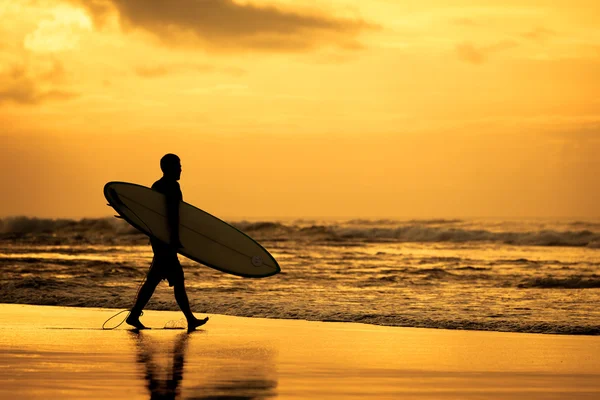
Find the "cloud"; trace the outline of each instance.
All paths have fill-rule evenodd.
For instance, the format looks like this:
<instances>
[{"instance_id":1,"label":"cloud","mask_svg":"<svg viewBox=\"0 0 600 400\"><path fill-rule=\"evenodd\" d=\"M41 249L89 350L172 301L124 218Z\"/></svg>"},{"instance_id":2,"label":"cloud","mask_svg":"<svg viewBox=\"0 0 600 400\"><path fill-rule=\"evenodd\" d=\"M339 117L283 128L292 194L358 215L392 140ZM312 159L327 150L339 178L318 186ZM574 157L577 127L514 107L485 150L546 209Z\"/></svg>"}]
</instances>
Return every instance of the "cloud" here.
<instances>
[{"instance_id":1,"label":"cloud","mask_svg":"<svg viewBox=\"0 0 600 400\"><path fill-rule=\"evenodd\" d=\"M0 104L7 102L12 102L20 104L26 104L30 105L37 104L50 100L66 100L78 96L76 93L62 90L53 90L41 91L30 81L26 81L0 90Z\"/></svg>"},{"instance_id":2,"label":"cloud","mask_svg":"<svg viewBox=\"0 0 600 400\"><path fill-rule=\"evenodd\" d=\"M527 39L543 42L545 41L556 34L556 32L551 30L539 27L527 32L522 34L521 36Z\"/></svg>"},{"instance_id":3,"label":"cloud","mask_svg":"<svg viewBox=\"0 0 600 400\"><path fill-rule=\"evenodd\" d=\"M483 51L474 47L471 43L463 43L456 46L456 52L459 58L464 61L474 64L481 64L485 59L485 55Z\"/></svg>"},{"instance_id":4,"label":"cloud","mask_svg":"<svg viewBox=\"0 0 600 400\"><path fill-rule=\"evenodd\" d=\"M95 19L103 19L109 7L117 11L122 26L127 29L140 29L154 36L168 46L199 45L212 51L257 50L297 51L327 45L334 45L345 48L360 48L356 38L361 31L372 29L376 27L359 19L345 19L286 10L273 6L262 6L238 3L231 0L182 0L175 2L168 0L96 0L92 2L80 0L81 5L87 8Z\"/></svg>"},{"instance_id":5,"label":"cloud","mask_svg":"<svg viewBox=\"0 0 600 400\"><path fill-rule=\"evenodd\" d=\"M32 105L54 100L64 100L79 96L77 93L61 89L54 87L64 79L65 73L63 66L59 62L55 61L52 66L48 69L37 72L32 72L31 68L23 65L15 65L6 71L0 73L0 104L5 103L11 103Z\"/></svg>"},{"instance_id":6,"label":"cloud","mask_svg":"<svg viewBox=\"0 0 600 400\"><path fill-rule=\"evenodd\" d=\"M464 18L456 18L452 20L453 23L457 25L464 26L478 26L481 24L471 18L466 18L462 17Z\"/></svg>"},{"instance_id":7,"label":"cloud","mask_svg":"<svg viewBox=\"0 0 600 400\"><path fill-rule=\"evenodd\" d=\"M592 117L577 117L569 119L560 124L554 125L550 131L552 137L584 144L594 143L600 146L600 116L594 116Z\"/></svg>"},{"instance_id":8,"label":"cloud","mask_svg":"<svg viewBox=\"0 0 600 400\"><path fill-rule=\"evenodd\" d=\"M145 78L157 78L172 74L184 72L217 73L221 73L236 76L240 76L245 74L245 70L235 67L221 67L209 64L192 64L180 63L178 64L165 64L150 66L140 66L135 69L135 73L139 76Z\"/></svg>"},{"instance_id":9,"label":"cloud","mask_svg":"<svg viewBox=\"0 0 600 400\"><path fill-rule=\"evenodd\" d=\"M82 10L72 8L64 6L60 6L48 12L53 16L49 19L45 19L38 23L37 29L27 35L24 40L24 47L31 51L41 53L50 53L76 49L79 45L79 38L82 33L91 29L91 21Z\"/></svg>"},{"instance_id":10,"label":"cloud","mask_svg":"<svg viewBox=\"0 0 600 400\"><path fill-rule=\"evenodd\" d=\"M455 51L460 60L473 64L481 64L486 61L490 54L516 47L519 43L509 40L501 41L488 46L477 47L469 42L459 44L455 47Z\"/></svg>"},{"instance_id":11,"label":"cloud","mask_svg":"<svg viewBox=\"0 0 600 400\"><path fill-rule=\"evenodd\" d=\"M64 82L66 76L66 72L64 67L62 63L54 59L50 67L46 69L39 72L39 78L44 81L48 81L54 83L59 83ZM25 73L24 67L20 67L23 74Z\"/></svg>"}]
</instances>

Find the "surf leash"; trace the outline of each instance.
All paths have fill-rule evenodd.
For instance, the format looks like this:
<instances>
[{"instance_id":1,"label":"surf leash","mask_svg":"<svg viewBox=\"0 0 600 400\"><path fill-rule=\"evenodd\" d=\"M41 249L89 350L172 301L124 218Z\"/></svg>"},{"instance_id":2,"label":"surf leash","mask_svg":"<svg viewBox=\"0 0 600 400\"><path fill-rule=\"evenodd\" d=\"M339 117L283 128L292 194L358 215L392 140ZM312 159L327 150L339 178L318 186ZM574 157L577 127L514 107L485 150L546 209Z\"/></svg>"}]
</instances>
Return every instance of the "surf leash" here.
<instances>
[{"instance_id":1,"label":"surf leash","mask_svg":"<svg viewBox=\"0 0 600 400\"><path fill-rule=\"evenodd\" d=\"M129 316L131 312L130 310L122 310L112 316L104 322L102 326L102 330L112 330L117 328L124 323ZM113 319L119 315L126 312L127 312L127 314L119 324L113 327L105 327L106 324ZM147 277L145 277L140 283L137 290L136 297L138 296L142 286L145 282ZM141 317L143 314L143 310L140 314Z\"/></svg>"},{"instance_id":2,"label":"surf leash","mask_svg":"<svg viewBox=\"0 0 600 400\"><path fill-rule=\"evenodd\" d=\"M102 330L112 330L117 328L124 323L129 316L131 312L130 310L122 310L112 316L104 322L102 326ZM119 324L113 327L105 327L106 324L113 319L119 315L126 312L128 313ZM146 276L140 283L137 290L136 299L139 294L140 291L143 284L146 280ZM143 310L140 314L141 317L143 314Z\"/></svg>"},{"instance_id":3,"label":"surf leash","mask_svg":"<svg viewBox=\"0 0 600 400\"><path fill-rule=\"evenodd\" d=\"M127 318L129 317L130 313L130 311L128 310L122 310L105 321L101 328L104 330L112 330L117 328L124 323ZM117 325L113 327L106 327L105 325L110 321L116 317L124 312L128 312L127 316Z\"/></svg>"},{"instance_id":4,"label":"surf leash","mask_svg":"<svg viewBox=\"0 0 600 400\"><path fill-rule=\"evenodd\" d=\"M131 312L130 310L122 310L112 316L104 322L102 326L102 330L112 330L117 328L124 323L129 316ZM127 314L119 324L113 327L106 327L106 324L113 319L119 315L126 312L127 312ZM138 296L141 289L147 278L147 273L143 280L142 280L138 286L137 291L135 298L137 299L137 295ZM143 310L140 314L140 316L143 315ZM151 269L152 265L152 263L150 267Z\"/></svg>"}]
</instances>

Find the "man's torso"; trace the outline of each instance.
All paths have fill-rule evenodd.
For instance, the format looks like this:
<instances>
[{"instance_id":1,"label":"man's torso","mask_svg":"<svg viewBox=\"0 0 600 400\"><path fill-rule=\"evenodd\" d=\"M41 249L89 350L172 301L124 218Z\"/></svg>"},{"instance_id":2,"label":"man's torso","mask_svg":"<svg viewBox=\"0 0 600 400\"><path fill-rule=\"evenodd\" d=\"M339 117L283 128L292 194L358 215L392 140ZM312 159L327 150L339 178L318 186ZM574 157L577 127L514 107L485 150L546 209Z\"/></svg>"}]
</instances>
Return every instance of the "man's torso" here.
<instances>
[{"instance_id":1,"label":"man's torso","mask_svg":"<svg viewBox=\"0 0 600 400\"><path fill-rule=\"evenodd\" d=\"M167 202L177 202L182 201L182 194L179 183L174 180L170 180L163 177L154 183L151 188L163 194L167 197ZM155 256L161 257L161 258L165 257L169 258L177 255L177 252L169 245L157 239L151 237L150 240Z\"/></svg>"}]
</instances>

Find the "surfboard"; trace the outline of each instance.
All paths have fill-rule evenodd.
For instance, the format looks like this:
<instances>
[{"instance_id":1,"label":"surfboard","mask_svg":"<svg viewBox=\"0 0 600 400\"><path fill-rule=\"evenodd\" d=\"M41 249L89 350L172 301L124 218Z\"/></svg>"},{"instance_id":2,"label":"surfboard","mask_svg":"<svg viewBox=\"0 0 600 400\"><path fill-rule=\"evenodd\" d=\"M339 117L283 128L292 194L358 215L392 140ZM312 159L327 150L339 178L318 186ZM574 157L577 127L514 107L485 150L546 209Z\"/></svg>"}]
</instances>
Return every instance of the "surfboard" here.
<instances>
[{"instance_id":1,"label":"surfboard","mask_svg":"<svg viewBox=\"0 0 600 400\"><path fill-rule=\"evenodd\" d=\"M183 256L217 270L242 277L259 278L271 276L280 272L280 268L274 257L261 245L243 232L214 216L200 209L182 201L179 208L179 234L182 247L176 250ZM109 182L104 187L104 194L110 206L114 208L118 215L138 230L165 243L169 243L169 233L166 212L166 198L162 193L141 185L124 182Z\"/></svg>"}]
</instances>

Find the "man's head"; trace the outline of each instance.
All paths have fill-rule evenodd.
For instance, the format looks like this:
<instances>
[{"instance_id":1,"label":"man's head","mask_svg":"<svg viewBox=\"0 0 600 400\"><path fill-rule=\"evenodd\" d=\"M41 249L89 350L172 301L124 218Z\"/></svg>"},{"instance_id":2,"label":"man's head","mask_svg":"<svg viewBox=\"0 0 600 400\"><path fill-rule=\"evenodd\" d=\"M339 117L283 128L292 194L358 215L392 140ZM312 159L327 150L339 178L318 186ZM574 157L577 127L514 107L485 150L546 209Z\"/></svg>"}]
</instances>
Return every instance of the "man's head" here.
<instances>
[{"instance_id":1,"label":"man's head","mask_svg":"<svg viewBox=\"0 0 600 400\"><path fill-rule=\"evenodd\" d=\"M165 177L176 180L180 179L182 169L181 166L180 159L177 155L169 153L162 157L160 161L160 166L163 173Z\"/></svg>"}]
</instances>

